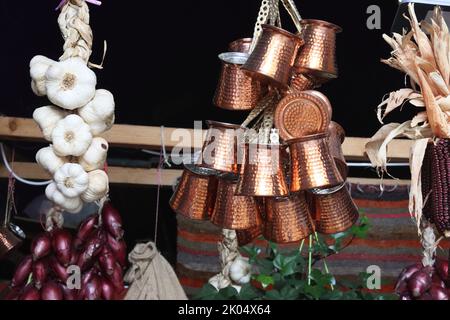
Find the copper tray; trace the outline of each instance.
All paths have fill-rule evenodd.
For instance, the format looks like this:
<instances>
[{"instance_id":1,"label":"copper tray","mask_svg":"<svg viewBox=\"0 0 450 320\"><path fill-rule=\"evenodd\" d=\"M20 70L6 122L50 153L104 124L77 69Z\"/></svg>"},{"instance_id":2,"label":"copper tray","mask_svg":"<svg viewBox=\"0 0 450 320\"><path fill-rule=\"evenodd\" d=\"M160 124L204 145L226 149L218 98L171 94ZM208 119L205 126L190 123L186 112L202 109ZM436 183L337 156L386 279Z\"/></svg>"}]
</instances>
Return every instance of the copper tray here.
<instances>
[{"instance_id":1,"label":"copper tray","mask_svg":"<svg viewBox=\"0 0 450 320\"><path fill-rule=\"evenodd\" d=\"M310 90L308 91L291 93L281 100L277 106L275 112L274 122L275 126L279 131L280 136L284 141L325 132L327 131L331 120L331 105L327 98L321 94Z\"/></svg>"}]
</instances>

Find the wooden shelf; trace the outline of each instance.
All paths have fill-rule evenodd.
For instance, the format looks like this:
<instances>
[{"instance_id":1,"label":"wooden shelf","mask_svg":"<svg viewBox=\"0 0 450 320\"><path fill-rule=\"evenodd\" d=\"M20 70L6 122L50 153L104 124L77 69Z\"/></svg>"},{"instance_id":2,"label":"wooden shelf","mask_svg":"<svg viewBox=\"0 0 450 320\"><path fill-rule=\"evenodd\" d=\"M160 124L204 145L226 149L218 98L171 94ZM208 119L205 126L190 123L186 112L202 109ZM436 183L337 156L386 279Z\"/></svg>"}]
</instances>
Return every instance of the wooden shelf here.
<instances>
[{"instance_id":1,"label":"wooden shelf","mask_svg":"<svg viewBox=\"0 0 450 320\"><path fill-rule=\"evenodd\" d=\"M162 128L153 126L142 126L118 124L102 136L109 142L111 147L123 147L137 149L160 149ZM0 116L0 141L11 140L34 141L44 142L41 132L33 119ZM109 167L108 172L111 184L158 185L157 169L148 169L117 167ZM201 148L206 131L189 129L173 128L164 128L164 143L167 149L179 148L194 149ZM365 152L365 145L369 139L357 137L347 137L343 145L343 151L347 160L368 161ZM46 180L50 178L36 163L17 162L13 164L15 172L23 178L35 180ZM412 141L408 140L395 140L388 146L388 157L394 160L407 161L409 157L409 151ZM181 174L181 170L162 169L161 184L164 186L172 186ZM7 171L0 165L0 178L8 177Z\"/></svg>"}]
</instances>

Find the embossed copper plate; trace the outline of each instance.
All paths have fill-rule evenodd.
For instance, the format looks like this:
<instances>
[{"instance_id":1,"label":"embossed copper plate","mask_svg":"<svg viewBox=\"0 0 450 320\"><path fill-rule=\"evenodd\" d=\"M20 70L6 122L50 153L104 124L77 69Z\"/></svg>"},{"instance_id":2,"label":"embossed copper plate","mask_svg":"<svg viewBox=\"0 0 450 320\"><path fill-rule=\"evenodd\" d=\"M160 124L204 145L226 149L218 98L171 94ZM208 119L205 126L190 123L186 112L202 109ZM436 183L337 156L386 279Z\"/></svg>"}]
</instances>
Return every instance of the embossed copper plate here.
<instances>
[{"instance_id":1,"label":"embossed copper plate","mask_svg":"<svg viewBox=\"0 0 450 320\"><path fill-rule=\"evenodd\" d=\"M288 95L280 101L275 111L274 123L279 132L281 138L285 141L319 133L326 132L330 123L331 116L330 112L331 108L329 101L312 91L305 91L303 92L295 92Z\"/></svg>"}]
</instances>

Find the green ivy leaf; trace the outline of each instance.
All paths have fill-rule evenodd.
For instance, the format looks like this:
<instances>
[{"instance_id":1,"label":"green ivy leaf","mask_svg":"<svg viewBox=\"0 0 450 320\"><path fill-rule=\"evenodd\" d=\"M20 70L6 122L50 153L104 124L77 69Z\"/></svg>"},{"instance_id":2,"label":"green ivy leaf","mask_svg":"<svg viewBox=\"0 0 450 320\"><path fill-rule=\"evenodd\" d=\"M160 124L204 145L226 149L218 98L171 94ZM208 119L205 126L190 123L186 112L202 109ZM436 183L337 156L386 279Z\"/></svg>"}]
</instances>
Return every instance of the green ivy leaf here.
<instances>
[{"instance_id":1,"label":"green ivy leaf","mask_svg":"<svg viewBox=\"0 0 450 320\"><path fill-rule=\"evenodd\" d=\"M241 300L254 300L261 297L261 295L259 291L255 289L252 285L248 284L247 284L243 286L242 286L241 290L238 295L238 298Z\"/></svg>"},{"instance_id":2,"label":"green ivy leaf","mask_svg":"<svg viewBox=\"0 0 450 320\"><path fill-rule=\"evenodd\" d=\"M260 282L263 287L264 288L269 287L267 286L271 285L275 284L274 278L271 276L261 274L256 277L256 281Z\"/></svg>"},{"instance_id":3,"label":"green ivy leaf","mask_svg":"<svg viewBox=\"0 0 450 320\"><path fill-rule=\"evenodd\" d=\"M238 292L234 287L230 286L225 288L224 288L219 291L219 295L223 296L226 299L235 298L237 297L239 293Z\"/></svg>"},{"instance_id":4,"label":"green ivy leaf","mask_svg":"<svg viewBox=\"0 0 450 320\"><path fill-rule=\"evenodd\" d=\"M284 286L280 291L280 295L286 300L293 300L297 299L299 295L298 290L289 286Z\"/></svg>"},{"instance_id":5,"label":"green ivy leaf","mask_svg":"<svg viewBox=\"0 0 450 320\"><path fill-rule=\"evenodd\" d=\"M213 286L207 282L195 296L194 299L199 300L210 300L219 295L219 291Z\"/></svg>"},{"instance_id":6,"label":"green ivy leaf","mask_svg":"<svg viewBox=\"0 0 450 320\"><path fill-rule=\"evenodd\" d=\"M266 299L271 300L282 300L284 299L278 290L273 290L266 292L265 297Z\"/></svg>"}]
</instances>

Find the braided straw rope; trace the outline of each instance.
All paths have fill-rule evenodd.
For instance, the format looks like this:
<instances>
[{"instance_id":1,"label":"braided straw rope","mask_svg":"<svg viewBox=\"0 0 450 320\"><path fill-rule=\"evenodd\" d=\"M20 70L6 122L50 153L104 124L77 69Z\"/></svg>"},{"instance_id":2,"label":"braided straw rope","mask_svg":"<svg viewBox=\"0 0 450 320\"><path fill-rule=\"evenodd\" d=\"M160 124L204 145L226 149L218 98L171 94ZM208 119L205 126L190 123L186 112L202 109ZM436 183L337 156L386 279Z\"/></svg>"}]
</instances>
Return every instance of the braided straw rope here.
<instances>
[{"instance_id":1,"label":"braided straw rope","mask_svg":"<svg viewBox=\"0 0 450 320\"><path fill-rule=\"evenodd\" d=\"M223 229L222 232L223 236L223 240L218 244L218 248L220 256L220 259L222 270L221 272L213 277L209 281L210 283L215 282L218 284L218 288L219 290L230 286L232 282L230 278L230 270L231 266L237 257L241 256L238 250L238 242L236 232L233 230Z\"/></svg>"},{"instance_id":2,"label":"braided straw rope","mask_svg":"<svg viewBox=\"0 0 450 320\"><path fill-rule=\"evenodd\" d=\"M93 37L92 30L89 24L90 15L88 6L84 0L69 0L63 7L58 18L58 23L63 37L65 41L63 48L65 53L60 58L61 61L73 57L81 57L87 64L93 50L92 49Z\"/></svg>"}]
</instances>

